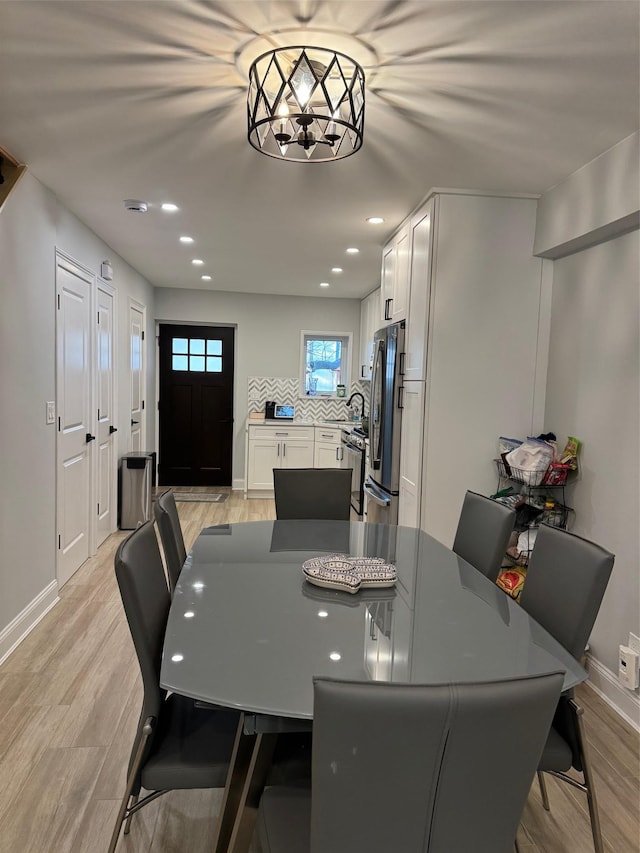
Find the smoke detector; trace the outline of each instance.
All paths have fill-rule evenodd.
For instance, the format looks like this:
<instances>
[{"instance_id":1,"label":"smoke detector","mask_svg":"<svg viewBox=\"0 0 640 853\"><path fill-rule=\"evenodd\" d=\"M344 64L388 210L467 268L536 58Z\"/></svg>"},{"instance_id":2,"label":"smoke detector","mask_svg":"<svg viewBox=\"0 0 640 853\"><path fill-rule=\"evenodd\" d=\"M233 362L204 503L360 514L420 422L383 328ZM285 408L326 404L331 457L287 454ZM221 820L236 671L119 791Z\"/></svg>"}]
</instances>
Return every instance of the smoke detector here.
<instances>
[{"instance_id":1,"label":"smoke detector","mask_svg":"<svg viewBox=\"0 0 640 853\"><path fill-rule=\"evenodd\" d=\"M147 213L148 209L148 204L147 202L135 199L125 199L123 203L126 210L133 212Z\"/></svg>"}]
</instances>

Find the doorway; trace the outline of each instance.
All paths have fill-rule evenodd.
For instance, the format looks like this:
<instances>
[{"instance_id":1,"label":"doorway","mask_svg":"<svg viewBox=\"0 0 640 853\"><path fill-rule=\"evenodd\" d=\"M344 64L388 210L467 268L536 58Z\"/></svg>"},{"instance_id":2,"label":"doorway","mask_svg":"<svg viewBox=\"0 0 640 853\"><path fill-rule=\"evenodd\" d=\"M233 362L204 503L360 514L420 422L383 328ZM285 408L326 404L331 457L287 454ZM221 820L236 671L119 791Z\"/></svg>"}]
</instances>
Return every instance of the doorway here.
<instances>
[{"instance_id":1,"label":"doorway","mask_svg":"<svg viewBox=\"0 0 640 853\"><path fill-rule=\"evenodd\" d=\"M187 486L231 486L232 472L234 349L234 328L227 327L159 324L159 454L158 481L160 485Z\"/></svg>"}]
</instances>

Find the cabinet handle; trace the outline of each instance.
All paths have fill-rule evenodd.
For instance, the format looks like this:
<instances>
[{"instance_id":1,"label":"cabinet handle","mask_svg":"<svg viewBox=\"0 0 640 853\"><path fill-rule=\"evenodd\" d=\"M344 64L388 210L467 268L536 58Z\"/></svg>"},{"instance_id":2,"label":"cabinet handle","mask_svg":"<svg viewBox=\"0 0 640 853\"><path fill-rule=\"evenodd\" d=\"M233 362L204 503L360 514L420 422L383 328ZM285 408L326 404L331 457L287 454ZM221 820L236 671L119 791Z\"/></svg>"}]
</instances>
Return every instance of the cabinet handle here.
<instances>
[{"instance_id":1,"label":"cabinet handle","mask_svg":"<svg viewBox=\"0 0 640 853\"><path fill-rule=\"evenodd\" d=\"M286 437L290 434L287 432L275 432L275 435L278 436L284 436Z\"/></svg>"},{"instance_id":2,"label":"cabinet handle","mask_svg":"<svg viewBox=\"0 0 640 853\"><path fill-rule=\"evenodd\" d=\"M334 435L330 434L322 433L321 436L323 438L332 439Z\"/></svg>"},{"instance_id":3,"label":"cabinet handle","mask_svg":"<svg viewBox=\"0 0 640 853\"><path fill-rule=\"evenodd\" d=\"M362 365L361 366L361 378L366 378L366 365L364 364Z\"/></svg>"},{"instance_id":4,"label":"cabinet handle","mask_svg":"<svg viewBox=\"0 0 640 853\"><path fill-rule=\"evenodd\" d=\"M391 304L393 300L392 298L388 298L385 300L384 319L388 320L392 319L390 309Z\"/></svg>"},{"instance_id":5,"label":"cabinet handle","mask_svg":"<svg viewBox=\"0 0 640 853\"><path fill-rule=\"evenodd\" d=\"M280 455L280 442L278 442L277 447L277 457L281 456Z\"/></svg>"},{"instance_id":6,"label":"cabinet handle","mask_svg":"<svg viewBox=\"0 0 640 853\"><path fill-rule=\"evenodd\" d=\"M286 455L286 444L284 441L282 444L283 451L282 456L283 454L283 459Z\"/></svg>"},{"instance_id":7,"label":"cabinet handle","mask_svg":"<svg viewBox=\"0 0 640 853\"><path fill-rule=\"evenodd\" d=\"M340 461L339 451L342 449L340 447L336 447L336 461Z\"/></svg>"}]
</instances>

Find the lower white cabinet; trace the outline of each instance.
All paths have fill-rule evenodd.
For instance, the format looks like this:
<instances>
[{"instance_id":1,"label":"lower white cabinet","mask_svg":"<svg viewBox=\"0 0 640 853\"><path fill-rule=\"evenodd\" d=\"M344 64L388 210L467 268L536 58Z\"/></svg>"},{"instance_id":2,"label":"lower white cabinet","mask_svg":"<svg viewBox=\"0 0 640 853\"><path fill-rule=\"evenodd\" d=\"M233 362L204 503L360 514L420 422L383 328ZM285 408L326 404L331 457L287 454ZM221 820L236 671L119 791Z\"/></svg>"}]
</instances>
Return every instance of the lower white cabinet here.
<instances>
[{"instance_id":1,"label":"lower white cabinet","mask_svg":"<svg viewBox=\"0 0 640 853\"><path fill-rule=\"evenodd\" d=\"M339 468L341 464L343 450L341 444L341 430L333 428L315 427L315 433L314 454L313 467L320 468Z\"/></svg>"},{"instance_id":2,"label":"lower white cabinet","mask_svg":"<svg viewBox=\"0 0 640 853\"><path fill-rule=\"evenodd\" d=\"M403 409L401 431L401 446L398 524L411 527L420 527L420 497L422 469L425 382L407 381L402 387Z\"/></svg>"},{"instance_id":3,"label":"lower white cabinet","mask_svg":"<svg viewBox=\"0 0 640 853\"><path fill-rule=\"evenodd\" d=\"M306 426L273 427L275 426L250 425L248 429L247 444L247 471L245 490L273 490L273 468L303 468L320 467L327 468L340 467L341 445L341 429Z\"/></svg>"}]
</instances>

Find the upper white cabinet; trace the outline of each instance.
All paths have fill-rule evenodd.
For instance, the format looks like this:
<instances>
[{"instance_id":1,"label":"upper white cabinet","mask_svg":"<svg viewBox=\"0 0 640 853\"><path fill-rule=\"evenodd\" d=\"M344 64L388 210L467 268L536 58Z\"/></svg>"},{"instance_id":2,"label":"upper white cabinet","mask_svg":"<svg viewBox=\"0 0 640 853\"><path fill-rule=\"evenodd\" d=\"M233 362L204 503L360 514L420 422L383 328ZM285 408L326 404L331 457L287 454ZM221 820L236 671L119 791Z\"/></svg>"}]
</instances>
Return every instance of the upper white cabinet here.
<instances>
[{"instance_id":1,"label":"upper white cabinet","mask_svg":"<svg viewBox=\"0 0 640 853\"><path fill-rule=\"evenodd\" d=\"M411 242L410 222L405 222L383 251L381 279L381 306L382 310L381 325L386 325L406 319L409 302L409 281Z\"/></svg>"},{"instance_id":2,"label":"upper white cabinet","mask_svg":"<svg viewBox=\"0 0 640 853\"><path fill-rule=\"evenodd\" d=\"M377 289L367 296L361 303L360 332L360 361L358 375L360 379L370 380L371 376L373 345L373 337L378 328L382 325L380 318L380 306L381 290Z\"/></svg>"},{"instance_id":3,"label":"upper white cabinet","mask_svg":"<svg viewBox=\"0 0 640 853\"><path fill-rule=\"evenodd\" d=\"M409 306L405 342L405 363L404 374L407 381L424 380L426 376L426 360L429 320L432 246L432 225L434 205L434 199L430 199L410 220L411 246L409 284Z\"/></svg>"}]
</instances>

